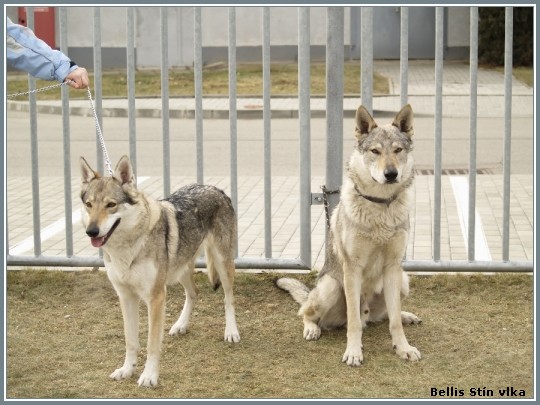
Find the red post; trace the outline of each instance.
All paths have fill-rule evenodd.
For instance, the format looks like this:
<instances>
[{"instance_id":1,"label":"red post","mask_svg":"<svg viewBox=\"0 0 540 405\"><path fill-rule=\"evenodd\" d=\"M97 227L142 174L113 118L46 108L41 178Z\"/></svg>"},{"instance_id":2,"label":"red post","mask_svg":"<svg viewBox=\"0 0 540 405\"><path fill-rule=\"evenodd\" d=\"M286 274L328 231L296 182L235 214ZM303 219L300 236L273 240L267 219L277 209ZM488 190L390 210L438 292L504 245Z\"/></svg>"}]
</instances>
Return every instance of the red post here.
<instances>
[{"instance_id":1,"label":"red post","mask_svg":"<svg viewBox=\"0 0 540 405\"><path fill-rule=\"evenodd\" d=\"M53 48L55 48L55 7L34 7L34 34ZM18 23L27 27L27 18L26 7L18 7Z\"/></svg>"}]
</instances>

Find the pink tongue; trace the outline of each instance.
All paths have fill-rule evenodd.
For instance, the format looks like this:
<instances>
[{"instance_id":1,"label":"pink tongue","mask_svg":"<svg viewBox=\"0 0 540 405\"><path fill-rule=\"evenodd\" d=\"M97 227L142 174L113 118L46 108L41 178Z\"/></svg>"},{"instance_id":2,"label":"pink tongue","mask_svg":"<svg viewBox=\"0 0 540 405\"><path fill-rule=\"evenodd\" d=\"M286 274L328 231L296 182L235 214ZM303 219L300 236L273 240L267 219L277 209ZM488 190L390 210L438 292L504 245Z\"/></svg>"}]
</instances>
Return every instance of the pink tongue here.
<instances>
[{"instance_id":1,"label":"pink tongue","mask_svg":"<svg viewBox=\"0 0 540 405\"><path fill-rule=\"evenodd\" d=\"M92 246L97 247L101 247L104 243L105 239L104 235L103 237L96 237L98 238L93 237L91 238L91 242Z\"/></svg>"}]
</instances>

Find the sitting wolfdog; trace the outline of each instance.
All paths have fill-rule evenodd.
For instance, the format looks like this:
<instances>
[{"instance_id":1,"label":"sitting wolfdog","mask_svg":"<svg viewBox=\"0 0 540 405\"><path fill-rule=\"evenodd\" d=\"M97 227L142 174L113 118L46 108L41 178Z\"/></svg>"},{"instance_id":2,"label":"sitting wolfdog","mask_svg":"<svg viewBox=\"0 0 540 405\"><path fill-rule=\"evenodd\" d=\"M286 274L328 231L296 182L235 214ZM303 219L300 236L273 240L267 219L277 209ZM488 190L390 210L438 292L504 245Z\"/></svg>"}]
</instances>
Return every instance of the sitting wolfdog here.
<instances>
[{"instance_id":1,"label":"sitting wolfdog","mask_svg":"<svg viewBox=\"0 0 540 405\"><path fill-rule=\"evenodd\" d=\"M359 366L363 361L362 330L368 321L379 321L388 317L394 351L402 358L414 361L421 359L420 352L407 342L402 324L417 324L421 321L416 315L401 311L401 298L408 295L409 287L407 275L403 272L401 264L406 250L409 225L409 201L408 192L413 182L413 160L412 156L413 114L410 105L406 105L389 125L378 126L365 108L361 105L356 112L356 145L348 164L346 178L342 187L340 201L331 216L325 263L318 277L316 287L312 290L297 280L289 278L277 279L277 286L291 293L292 297L301 305L299 315L303 316L305 340L314 340L320 337L322 329L333 328L347 325L347 348L341 360L351 366Z\"/></svg>"}]
</instances>

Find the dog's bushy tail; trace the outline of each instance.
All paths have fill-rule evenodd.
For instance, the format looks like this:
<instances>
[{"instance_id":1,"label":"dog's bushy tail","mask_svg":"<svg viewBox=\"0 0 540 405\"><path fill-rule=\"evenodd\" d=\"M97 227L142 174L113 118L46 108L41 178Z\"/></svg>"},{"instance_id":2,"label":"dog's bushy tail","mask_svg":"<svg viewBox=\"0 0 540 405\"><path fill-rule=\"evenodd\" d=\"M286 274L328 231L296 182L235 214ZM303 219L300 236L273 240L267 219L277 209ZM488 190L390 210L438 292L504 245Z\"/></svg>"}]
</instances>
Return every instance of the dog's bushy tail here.
<instances>
[{"instance_id":1,"label":"dog's bushy tail","mask_svg":"<svg viewBox=\"0 0 540 405\"><path fill-rule=\"evenodd\" d=\"M310 289L306 285L299 281L295 279L289 278L280 278L275 281L276 286L284 291L289 292L294 300L301 305L305 303L307 300Z\"/></svg>"}]
</instances>

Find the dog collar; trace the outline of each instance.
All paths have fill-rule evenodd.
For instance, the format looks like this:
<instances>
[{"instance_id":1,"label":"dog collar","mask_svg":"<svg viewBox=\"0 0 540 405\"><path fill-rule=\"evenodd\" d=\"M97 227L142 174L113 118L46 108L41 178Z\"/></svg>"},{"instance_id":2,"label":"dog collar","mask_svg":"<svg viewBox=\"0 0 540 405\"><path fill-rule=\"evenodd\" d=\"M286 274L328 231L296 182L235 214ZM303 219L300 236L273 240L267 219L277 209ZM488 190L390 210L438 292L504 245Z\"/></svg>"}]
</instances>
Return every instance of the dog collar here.
<instances>
[{"instance_id":1,"label":"dog collar","mask_svg":"<svg viewBox=\"0 0 540 405\"><path fill-rule=\"evenodd\" d=\"M359 196L371 202L382 204L386 204L388 206L397 199L397 195L392 196L391 198L385 199L372 196L365 195L361 193L357 185L355 183L354 187Z\"/></svg>"}]
</instances>

